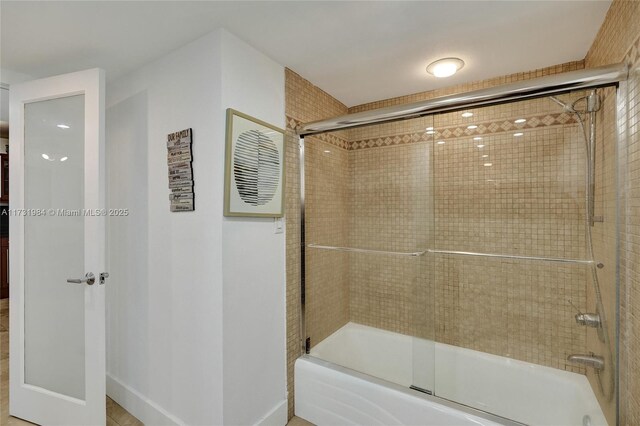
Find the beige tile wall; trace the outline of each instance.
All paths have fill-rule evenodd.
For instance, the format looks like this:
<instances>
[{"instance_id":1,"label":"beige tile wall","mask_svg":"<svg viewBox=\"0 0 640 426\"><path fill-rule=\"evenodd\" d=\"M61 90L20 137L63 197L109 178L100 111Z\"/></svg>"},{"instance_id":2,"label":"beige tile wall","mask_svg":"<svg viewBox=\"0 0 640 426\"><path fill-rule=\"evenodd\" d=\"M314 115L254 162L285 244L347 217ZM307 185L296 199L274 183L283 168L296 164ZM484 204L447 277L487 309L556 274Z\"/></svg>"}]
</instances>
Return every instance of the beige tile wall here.
<instances>
[{"instance_id":1,"label":"beige tile wall","mask_svg":"<svg viewBox=\"0 0 640 426\"><path fill-rule=\"evenodd\" d=\"M350 206L350 197L348 185L350 173L348 151L335 145L310 137L305 142L305 175L306 179L305 198L305 216L307 244L329 245L342 247L348 245ZM306 250L306 296L305 300L306 334L312 346L323 340L349 321L349 272L348 255L342 252L313 249Z\"/></svg>"},{"instance_id":2,"label":"beige tile wall","mask_svg":"<svg viewBox=\"0 0 640 426\"><path fill-rule=\"evenodd\" d=\"M605 268L598 271L605 306L615 306L615 271L606 267L613 260L607 255L616 244L612 217L615 207L615 191L614 186L616 177L619 183L621 227L618 237L620 244L620 425L640 425L640 331L640 126L640 1L614 0L603 24L585 59L586 67L594 67L624 60L630 67L629 80L621 87L625 96L618 106L611 90L607 92L604 108L600 114L605 125L598 133L602 143L598 152L598 172L597 190L599 202L596 206L598 213L604 216L605 222L595 226L595 255L605 263ZM607 348L590 335L588 339L589 348L595 352L605 352ZM606 412L612 412L611 403L601 392L596 393ZM613 159L616 154L619 161L619 172L616 176ZM619 130L610 125L616 122L616 109ZM598 389L594 379L590 377L594 389ZM609 315L609 324L613 319Z\"/></svg>"},{"instance_id":3,"label":"beige tile wall","mask_svg":"<svg viewBox=\"0 0 640 426\"><path fill-rule=\"evenodd\" d=\"M300 296L300 203L298 138L289 131L286 150L287 162L286 177L287 183L285 204L286 222L287 322L287 380L289 419L294 415L294 386L293 373L295 360L302 354ZM313 174L307 177L307 182L319 182L318 186L309 188L315 195L308 198L307 215L321 215L322 225L318 229L315 221L310 231L312 238L326 230L327 235L339 232L348 223L339 210L347 205L340 201L341 197L332 197L331 188L338 189L343 188L341 175L348 173L346 161L346 139L344 133L322 135L308 140L307 155L310 167L305 170ZM345 323L348 314L347 275L344 258L332 259L330 255L313 257L318 253L308 253L311 257L310 273L313 281L329 284L330 288L317 287L307 288L307 314L313 318L310 325L315 341L319 337L323 338L333 330ZM313 121L347 113L347 107L291 70L286 69L285 76L286 117L288 130L294 129L297 123ZM327 303L322 303L322 297L327 297ZM321 166L317 171L311 164ZM332 154L325 154L324 150L330 150ZM331 186L322 186L321 181Z\"/></svg>"},{"instance_id":4,"label":"beige tile wall","mask_svg":"<svg viewBox=\"0 0 640 426\"><path fill-rule=\"evenodd\" d=\"M429 144L424 142L396 146L353 150L349 151L351 212L349 234L350 247L405 253L417 252L426 249L432 231L431 210L431 188L429 184ZM352 254L350 265L350 321L401 333L433 339L433 315L434 293L425 263L427 258L390 255Z\"/></svg>"}]
</instances>

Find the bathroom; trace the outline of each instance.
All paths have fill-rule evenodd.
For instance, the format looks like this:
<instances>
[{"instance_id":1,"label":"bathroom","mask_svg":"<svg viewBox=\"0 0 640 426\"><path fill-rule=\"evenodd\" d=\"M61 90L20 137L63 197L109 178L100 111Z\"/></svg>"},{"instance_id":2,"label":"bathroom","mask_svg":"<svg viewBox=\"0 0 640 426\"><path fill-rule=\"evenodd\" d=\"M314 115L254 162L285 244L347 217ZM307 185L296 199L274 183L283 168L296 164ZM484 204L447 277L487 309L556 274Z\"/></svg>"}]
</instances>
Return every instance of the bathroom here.
<instances>
[{"instance_id":1,"label":"bathroom","mask_svg":"<svg viewBox=\"0 0 640 426\"><path fill-rule=\"evenodd\" d=\"M19 424L16 416L40 424L226 424L549 424L640 425L638 225L638 95L640 75L640 3L618 0L610 2L370 2L366 11L356 2L2 2L2 81L12 97L24 96L33 80L94 68L103 68L104 135L104 152L94 152L104 173L104 205L128 214L104 218L104 241L86 234L85 250L104 246L104 264L65 275L108 272L104 286L70 286L49 295L57 301L67 292L104 301L95 339L86 335L84 344L96 343L103 365L83 373L100 403L88 404L99 420L41 416L33 384L20 381L19 347L20 325L31 314L21 292L22 270L28 276L29 237L18 225L31 219L10 217L10 304L2 300L2 424ZM284 131L283 212L266 217L225 215L227 109L231 108ZM192 129L194 211L171 212L167 184L167 134ZM20 124L9 126L10 209L25 206ZM456 75L439 79L426 70L431 62L446 57L460 57ZM64 417L70 400L47 393L46 408ZM506 42L520 26L536 34ZM73 164L57 158L48 154L47 168ZM481 56L464 43L492 44ZM29 32L37 26L49 37L37 42ZM67 349L53 341L52 353L62 359ZM165 31L169 22L189 23L173 33ZM532 18L547 19L547 27L536 26ZM453 38L454 26L468 26ZM528 40L521 53L513 45Z\"/></svg>"}]
</instances>

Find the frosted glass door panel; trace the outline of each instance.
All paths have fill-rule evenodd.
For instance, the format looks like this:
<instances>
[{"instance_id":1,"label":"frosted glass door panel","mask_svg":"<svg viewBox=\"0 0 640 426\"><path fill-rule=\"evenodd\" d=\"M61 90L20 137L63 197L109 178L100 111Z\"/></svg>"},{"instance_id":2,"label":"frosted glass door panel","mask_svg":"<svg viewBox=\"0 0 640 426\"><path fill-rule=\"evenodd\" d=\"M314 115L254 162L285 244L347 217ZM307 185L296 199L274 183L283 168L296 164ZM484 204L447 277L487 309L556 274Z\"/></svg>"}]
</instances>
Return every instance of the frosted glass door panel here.
<instances>
[{"instance_id":1,"label":"frosted glass door panel","mask_svg":"<svg viewBox=\"0 0 640 426\"><path fill-rule=\"evenodd\" d=\"M29 103L24 106L24 198L25 211L24 225L25 383L79 399L85 399L85 284L66 283L67 278L80 278L84 276L84 148L84 94L44 101Z\"/></svg>"}]
</instances>

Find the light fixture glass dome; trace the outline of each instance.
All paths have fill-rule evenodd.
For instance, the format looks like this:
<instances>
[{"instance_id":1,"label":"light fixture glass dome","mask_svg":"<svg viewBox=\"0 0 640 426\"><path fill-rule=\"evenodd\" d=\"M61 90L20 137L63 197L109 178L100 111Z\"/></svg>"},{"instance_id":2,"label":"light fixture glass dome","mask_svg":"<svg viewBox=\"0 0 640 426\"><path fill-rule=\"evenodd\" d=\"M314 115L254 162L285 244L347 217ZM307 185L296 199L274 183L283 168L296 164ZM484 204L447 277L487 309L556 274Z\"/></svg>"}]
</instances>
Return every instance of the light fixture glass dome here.
<instances>
[{"instance_id":1,"label":"light fixture glass dome","mask_svg":"<svg viewBox=\"0 0 640 426\"><path fill-rule=\"evenodd\" d=\"M453 75L464 66L465 62L458 58L451 57L437 60L428 65L426 69L428 73L440 78L448 77Z\"/></svg>"}]
</instances>

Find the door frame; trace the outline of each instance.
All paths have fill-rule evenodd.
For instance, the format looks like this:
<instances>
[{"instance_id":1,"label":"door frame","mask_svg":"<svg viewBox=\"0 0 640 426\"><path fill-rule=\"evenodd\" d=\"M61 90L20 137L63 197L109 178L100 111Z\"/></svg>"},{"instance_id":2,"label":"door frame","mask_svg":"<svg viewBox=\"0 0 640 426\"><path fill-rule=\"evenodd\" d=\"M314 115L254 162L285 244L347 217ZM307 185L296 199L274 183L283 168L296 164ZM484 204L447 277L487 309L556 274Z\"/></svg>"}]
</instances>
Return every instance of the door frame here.
<instances>
[{"instance_id":1,"label":"door frame","mask_svg":"<svg viewBox=\"0 0 640 426\"><path fill-rule=\"evenodd\" d=\"M40 424L92 425L106 423L105 383L106 379L105 326L105 292L103 284L85 285L85 401L81 400L25 383L24 364L24 226L25 222L22 214L10 215L10 364L10 414ZM84 205L86 209L102 209L106 208L105 167L105 85L104 70L91 69L83 71L12 85L10 89L10 192L11 196L10 209L16 212L24 211L24 104L83 94L85 98ZM84 225L85 272L92 271L97 276L106 270L106 216L85 216ZM69 271L71 278L79 271Z\"/></svg>"}]
</instances>

